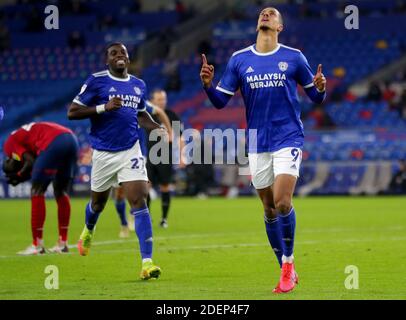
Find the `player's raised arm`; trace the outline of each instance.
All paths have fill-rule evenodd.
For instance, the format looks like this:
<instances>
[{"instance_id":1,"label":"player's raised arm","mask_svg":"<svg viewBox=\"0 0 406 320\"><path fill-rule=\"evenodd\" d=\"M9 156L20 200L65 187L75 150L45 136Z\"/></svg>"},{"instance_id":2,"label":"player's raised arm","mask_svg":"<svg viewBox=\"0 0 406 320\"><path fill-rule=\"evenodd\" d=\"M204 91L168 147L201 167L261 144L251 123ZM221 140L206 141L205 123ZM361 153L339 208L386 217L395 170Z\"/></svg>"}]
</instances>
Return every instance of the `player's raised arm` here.
<instances>
[{"instance_id":1,"label":"player's raised arm","mask_svg":"<svg viewBox=\"0 0 406 320\"><path fill-rule=\"evenodd\" d=\"M121 98L114 97L106 104L104 104L93 107L84 106L74 102L70 106L67 114L69 120L78 120L88 118L104 112L110 112L121 108L122 102Z\"/></svg>"},{"instance_id":2,"label":"player's raised arm","mask_svg":"<svg viewBox=\"0 0 406 320\"><path fill-rule=\"evenodd\" d=\"M322 66L323 65L319 64L315 76L307 60L304 55L300 52L297 63L298 66L295 78L298 83L303 87L305 91L308 96L314 103L321 104L324 100L326 96L326 79L322 72Z\"/></svg>"},{"instance_id":3,"label":"player's raised arm","mask_svg":"<svg viewBox=\"0 0 406 320\"><path fill-rule=\"evenodd\" d=\"M214 76L214 66L208 64L205 54L202 54L202 65L200 73L200 77L204 87L207 88L211 87Z\"/></svg>"},{"instance_id":4,"label":"player's raised arm","mask_svg":"<svg viewBox=\"0 0 406 320\"><path fill-rule=\"evenodd\" d=\"M230 99L231 99L232 95L230 95L215 89L212 85L212 83L214 76L214 66L208 64L205 54L202 54L202 67L200 72L200 76L204 89L210 100L215 108L219 109L224 108Z\"/></svg>"},{"instance_id":5,"label":"player's raised arm","mask_svg":"<svg viewBox=\"0 0 406 320\"><path fill-rule=\"evenodd\" d=\"M316 88L319 92L324 92L326 89L326 79L323 73L322 72L322 66L320 63L318 66L317 72L314 78L313 77L313 82Z\"/></svg>"},{"instance_id":6,"label":"player's raised arm","mask_svg":"<svg viewBox=\"0 0 406 320\"><path fill-rule=\"evenodd\" d=\"M317 72L313 78L312 85L313 86L307 87L305 87L305 92L314 103L321 104L324 100L326 96L326 79L322 72L322 66L323 65L319 64L317 70Z\"/></svg>"}]
</instances>

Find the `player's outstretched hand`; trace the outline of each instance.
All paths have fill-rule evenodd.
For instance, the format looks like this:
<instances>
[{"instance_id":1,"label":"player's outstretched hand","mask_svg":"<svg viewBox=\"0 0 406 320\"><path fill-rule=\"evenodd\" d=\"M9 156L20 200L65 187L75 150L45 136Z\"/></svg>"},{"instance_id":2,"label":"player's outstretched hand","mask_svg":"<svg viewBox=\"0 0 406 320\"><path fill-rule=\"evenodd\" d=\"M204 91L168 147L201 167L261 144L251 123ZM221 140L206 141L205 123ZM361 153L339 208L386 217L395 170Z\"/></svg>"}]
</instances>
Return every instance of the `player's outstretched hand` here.
<instances>
[{"instance_id":1,"label":"player's outstretched hand","mask_svg":"<svg viewBox=\"0 0 406 320\"><path fill-rule=\"evenodd\" d=\"M122 104L122 99L118 97L113 97L105 106L105 110L108 112L116 110L120 108L121 108Z\"/></svg>"},{"instance_id":2,"label":"player's outstretched hand","mask_svg":"<svg viewBox=\"0 0 406 320\"><path fill-rule=\"evenodd\" d=\"M322 66L320 63L318 66L317 72L313 79L313 82L318 91L322 92L326 90L326 79L323 73L322 72Z\"/></svg>"},{"instance_id":3,"label":"player's outstretched hand","mask_svg":"<svg viewBox=\"0 0 406 320\"><path fill-rule=\"evenodd\" d=\"M205 54L202 54L202 67L200 73L200 77L202 82L205 88L206 87L207 88L211 86L213 78L214 78L214 66L208 64Z\"/></svg>"}]
</instances>

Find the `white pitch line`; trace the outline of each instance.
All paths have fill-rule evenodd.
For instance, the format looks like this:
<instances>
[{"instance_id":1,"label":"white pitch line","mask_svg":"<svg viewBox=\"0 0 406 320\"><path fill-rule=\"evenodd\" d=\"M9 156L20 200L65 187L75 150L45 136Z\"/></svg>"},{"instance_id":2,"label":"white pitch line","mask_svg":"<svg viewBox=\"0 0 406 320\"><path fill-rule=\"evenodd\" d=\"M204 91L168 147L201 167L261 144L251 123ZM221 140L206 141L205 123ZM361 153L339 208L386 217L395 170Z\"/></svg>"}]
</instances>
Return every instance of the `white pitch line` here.
<instances>
[{"instance_id":1,"label":"white pitch line","mask_svg":"<svg viewBox=\"0 0 406 320\"><path fill-rule=\"evenodd\" d=\"M347 232L351 232L355 231L360 232L366 232L381 231L379 232L386 231L400 231L406 229L406 226L402 226L399 225L395 226L391 226L383 228L373 227L358 229L360 228L313 228L315 229L310 228L306 228L302 230L300 230L300 233L331 233L338 232L336 233Z\"/></svg>"},{"instance_id":2,"label":"white pitch line","mask_svg":"<svg viewBox=\"0 0 406 320\"><path fill-rule=\"evenodd\" d=\"M406 228L406 226L401 226L391 226L383 228L365 228L361 229L353 228L307 228L299 231L301 233L336 233L357 231L360 232L385 231L398 231L402 230ZM178 239L203 238L208 238L230 236L240 236L242 232L232 232L230 233L212 233L192 234L178 235L166 237L159 236L153 238L157 241L162 241ZM99 246L119 244L128 243L135 243L139 241L136 239L114 239L116 240L97 241L92 244L94 246ZM17 255L16 256L0 256L0 259L5 259L9 258L22 257ZM248 232L250 233L245 233L245 235L257 235L257 232ZM75 248L78 246L75 244L67 246L71 249ZM309 242L303 244L315 244L320 242ZM340 242L352 242L347 240L338 241Z\"/></svg>"},{"instance_id":3,"label":"white pitch line","mask_svg":"<svg viewBox=\"0 0 406 320\"><path fill-rule=\"evenodd\" d=\"M154 250L159 251L166 251L189 250L199 250L220 249L224 249L246 247L270 247L265 241L261 243L246 243L224 244L219 244L196 246L170 247L166 248L158 247ZM346 242L351 243L374 242L377 240L375 239L344 239L346 240L332 241L324 241L308 240L297 242L297 244L304 245L312 245L320 243L341 243ZM132 252L134 248L130 249L117 249L105 250L99 252L103 253ZM391 237L393 238L388 238L382 241L401 241L406 240L406 237Z\"/></svg>"},{"instance_id":4,"label":"white pitch line","mask_svg":"<svg viewBox=\"0 0 406 320\"><path fill-rule=\"evenodd\" d=\"M239 232L235 232L233 233L212 233L192 234L180 235L165 237L159 236L153 238L157 241L162 241L178 239L201 238L221 237L228 236L239 236L242 234ZM357 230L358 231L373 231L375 228L369 228L361 230L354 228L331 228L327 229L315 228L313 229L309 229L301 230L300 233L332 233L349 232ZM92 245L95 246L99 246L124 243L138 242L138 239L117 239L115 240L110 240L94 242ZM402 226L393 226L391 227L381 228L375 230L384 231L394 231L406 229ZM259 233L253 232L245 233L245 235L256 235ZM75 248L78 246L75 244L67 246L70 248Z\"/></svg>"},{"instance_id":5,"label":"white pitch line","mask_svg":"<svg viewBox=\"0 0 406 320\"><path fill-rule=\"evenodd\" d=\"M154 237L154 240L158 241L162 241L178 239L202 238L215 237L221 237L233 235L241 235L241 233L216 233L210 234L204 233L206 234L190 234L165 237L160 236ZM112 240L100 241L92 243L92 246L100 246L114 244L125 243L138 242L138 239L115 239L117 240ZM74 248L77 247L76 243L75 245L71 245L67 246L70 248ZM254 235L257 233L250 233Z\"/></svg>"},{"instance_id":6,"label":"white pitch line","mask_svg":"<svg viewBox=\"0 0 406 320\"><path fill-rule=\"evenodd\" d=\"M222 249L236 248L247 247L270 247L267 243L264 242L260 243L246 243L224 244L216 244L197 246L168 247L166 248L159 247L154 250L158 251L167 251L190 250L199 250ZM297 244L304 245L312 245L320 243L351 243L374 242L378 239L375 238L365 238L361 239L345 239L329 241L321 241L313 240L297 241ZM99 253L110 253L127 252L131 252L135 250L135 248L127 249L116 249L97 251ZM112 240L110 241L98 242L98 245L119 243L132 242L137 242L133 240ZM383 242L400 241L406 240L406 237L389 237L391 238L382 239ZM1 259L16 258L25 257L27 256L0 256ZM42 256L50 256L48 255L39 255Z\"/></svg>"},{"instance_id":7,"label":"white pitch line","mask_svg":"<svg viewBox=\"0 0 406 320\"><path fill-rule=\"evenodd\" d=\"M220 237L234 235L241 235L241 233L205 233L203 234L191 234L179 235L167 237L158 236L153 238L156 241L163 241L177 239L203 238L214 237ZM97 241L93 242L91 246L99 246L119 244L128 243L137 243L139 239L114 239L116 240ZM0 256L0 259L25 257L27 256L16 255L11 256ZM77 248L77 244L72 244L67 246L71 249ZM250 234L254 235L257 233L252 233Z\"/></svg>"}]
</instances>

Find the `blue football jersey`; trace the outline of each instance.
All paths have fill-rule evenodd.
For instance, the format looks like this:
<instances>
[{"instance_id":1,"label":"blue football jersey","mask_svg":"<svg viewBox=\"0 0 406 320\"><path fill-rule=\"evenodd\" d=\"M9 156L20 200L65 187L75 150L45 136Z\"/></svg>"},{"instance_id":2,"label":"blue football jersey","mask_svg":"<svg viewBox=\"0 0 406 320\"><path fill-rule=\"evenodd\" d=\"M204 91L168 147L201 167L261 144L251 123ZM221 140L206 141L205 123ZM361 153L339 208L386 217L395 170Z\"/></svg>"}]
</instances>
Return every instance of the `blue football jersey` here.
<instances>
[{"instance_id":1,"label":"blue football jersey","mask_svg":"<svg viewBox=\"0 0 406 320\"><path fill-rule=\"evenodd\" d=\"M107 151L114 152L126 150L132 148L139 138L138 116L138 112L145 111L146 107L147 88L143 81L134 76L130 75L125 79L115 77L107 70L105 70L91 75L82 87L80 92L73 101L78 104L84 106L95 106L105 104L114 97L120 97L123 102L121 108L115 111L98 114L90 118L91 125L90 136L90 141L92 148L101 151Z\"/></svg>"},{"instance_id":2,"label":"blue football jersey","mask_svg":"<svg viewBox=\"0 0 406 320\"><path fill-rule=\"evenodd\" d=\"M148 138L148 133L144 128L140 128L139 133L139 144L140 142L141 151L144 157L147 158L148 156L148 150L147 146ZM151 103L147 100L145 104L146 106L146 112L147 112L152 116L154 113L154 108Z\"/></svg>"},{"instance_id":3,"label":"blue football jersey","mask_svg":"<svg viewBox=\"0 0 406 320\"><path fill-rule=\"evenodd\" d=\"M265 53L256 52L255 44L234 53L230 59L223 75L216 89L222 92L233 95L239 88L243 97L246 109L247 130L256 129L256 142L252 137L248 144L248 153L272 152L288 146L302 148L304 140L303 124L300 119L301 112L297 92L297 83L306 88L313 86L313 73L304 55L299 50L278 44L277 48L271 52Z\"/></svg>"},{"instance_id":4,"label":"blue football jersey","mask_svg":"<svg viewBox=\"0 0 406 320\"><path fill-rule=\"evenodd\" d=\"M145 103L146 109L146 110L149 114L153 115L154 113L154 107L147 99Z\"/></svg>"}]
</instances>

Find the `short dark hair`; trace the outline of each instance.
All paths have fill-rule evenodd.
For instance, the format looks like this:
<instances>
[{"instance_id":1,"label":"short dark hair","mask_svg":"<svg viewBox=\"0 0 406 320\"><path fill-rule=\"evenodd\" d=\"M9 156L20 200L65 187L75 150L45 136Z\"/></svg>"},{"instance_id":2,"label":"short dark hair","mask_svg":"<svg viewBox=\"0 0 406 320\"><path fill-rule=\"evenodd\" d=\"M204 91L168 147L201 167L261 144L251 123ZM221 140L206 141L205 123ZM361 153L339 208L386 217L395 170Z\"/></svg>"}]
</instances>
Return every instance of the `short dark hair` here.
<instances>
[{"instance_id":1,"label":"short dark hair","mask_svg":"<svg viewBox=\"0 0 406 320\"><path fill-rule=\"evenodd\" d=\"M114 42L109 44L108 44L105 49L105 57L109 56L108 55L108 51L111 47L116 46L122 46L126 47L123 43L119 42Z\"/></svg>"},{"instance_id":2,"label":"short dark hair","mask_svg":"<svg viewBox=\"0 0 406 320\"><path fill-rule=\"evenodd\" d=\"M283 17L282 16L279 10L278 9L279 15L279 20L282 25L284 25Z\"/></svg>"},{"instance_id":3,"label":"short dark hair","mask_svg":"<svg viewBox=\"0 0 406 320\"><path fill-rule=\"evenodd\" d=\"M2 169L5 174L16 173L21 169L23 165L21 161L19 161L6 157L8 158L4 158L3 161Z\"/></svg>"}]
</instances>

